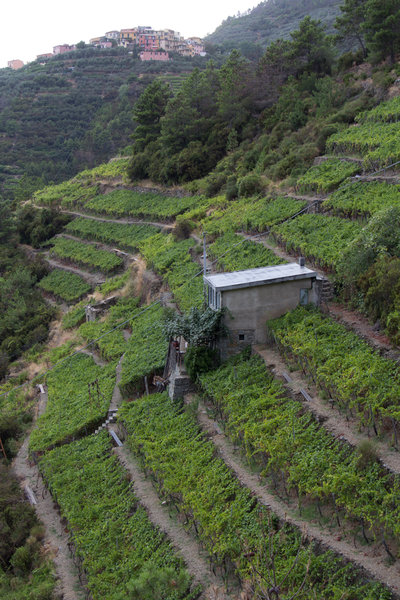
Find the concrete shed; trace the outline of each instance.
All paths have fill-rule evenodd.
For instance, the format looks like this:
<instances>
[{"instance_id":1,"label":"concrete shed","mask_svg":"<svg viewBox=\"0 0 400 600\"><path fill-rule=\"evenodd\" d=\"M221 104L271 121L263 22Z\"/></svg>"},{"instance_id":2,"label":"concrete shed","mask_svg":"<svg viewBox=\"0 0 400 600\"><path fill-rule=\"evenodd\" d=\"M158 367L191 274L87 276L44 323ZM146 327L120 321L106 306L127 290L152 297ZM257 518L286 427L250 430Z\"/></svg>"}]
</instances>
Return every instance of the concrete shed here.
<instances>
[{"instance_id":1,"label":"concrete shed","mask_svg":"<svg viewBox=\"0 0 400 600\"><path fill-rule=\"evenodd\" d=\"M229 338L221 342L221 351L224 358L239 351L244 347L252 343L261 344L266 343L266 321L278 317L300 305L305 305L311 303L318 304L317 273L300 264L293 263L269 267L264 267L240 271L204 276L209 307L217 310L224 307L229 310L225 318L225 323L229 330Z\"/></svg>"}]
</instances>

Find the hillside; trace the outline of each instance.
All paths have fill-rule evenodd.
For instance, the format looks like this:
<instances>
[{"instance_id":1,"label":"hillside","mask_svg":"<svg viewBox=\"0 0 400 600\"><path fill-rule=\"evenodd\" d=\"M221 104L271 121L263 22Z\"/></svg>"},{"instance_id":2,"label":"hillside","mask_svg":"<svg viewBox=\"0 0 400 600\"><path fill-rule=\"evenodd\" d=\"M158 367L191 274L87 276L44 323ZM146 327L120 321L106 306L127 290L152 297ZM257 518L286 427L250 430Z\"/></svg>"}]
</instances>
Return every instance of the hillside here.
<instances>
[{"instance_id":1,"label":"hillside","mask_svg":"<svg viewBox=\"0 0 400 600\"><path fill-rule=\"evenodd\" d=\"M210 35L205 40L212 44L220 44L226 47L239 47L245 43L258 44L264 47L279 38L288 39L291 32L297 29L303 18L307 15L316 20L320 20L326 27L328 32L333 33L333 24L340 11L341 0L267 0L259 4L247 14L240 16L230 16Z\"/></svg>"},{"instance_id":2,"label":"hillside","mask_svg":"<svg viewBox=\"0 0 400 600\"><path fill-rule=\"evenodd\" d=\"M0 203L0 443L1 463L0 528L4 533L0 547L0 598L47 600L287 600L400 600L400 65L391 57L400 47L400 37L374 36L383 8L377 0L368 0L369 10L364 39L368 62L357 52L336 59L333 43L320 24L306 16L286 41L271 45L259 61L250 61L234 50L220 67L213 63L185 74L181 83L168 73L151 80L134 104L131 152L36 189L25 202ZM303 256L318 293L318 303L309 303L309 291L296 286L295 307L277 318L262 316L252 329L238 327L237 312L215 310L224 297L204 288L203 270L212 275L262 267L281 271ZM239 310L257 313L250 292ZM242 350L225 360L225 347ZM260 331L264 343L252 343Z\"/></svg>"},{"instance_id":3,"label":"hillside","mask_svg":"<svg viewBox=\"0 0 400 600\"><path fill-rule=\"evenodd\" d=\"M131 115L132 106L151 80L161 74L179 75L190 71L196 66L200 66L205 60L177 58L167 65L143 63L124 48L108 49L88 48L53 57L43 65L36 61L17 71L0 69L0 193L9 198L15 194L20 199L27 196L33 190L51 181L58 182L71 176L84 166L93 166L107 159L128 144L133 125Z\"/></svg>"},{"instance_id":4,"label":"hillside","mask_svg":"<svg viewBox=\"0 0 400 600\"><path fill-rule=\"evenodd\" d=\"M224 597L223 580L228 583L228 597L238 598L241 590L252 598L255 589L263 589L269 573L258 542L273 539L276 576L287 577L284 590L293 594L305 580L302 600L315 597L384 600L398 597L400 590L397 513L400 466L398 459L398 363L373 347L373 332L364 327L365 340L338 320L334 310L328 314L301 308L269 324L277 342L202 375L197 387L200 403L188 400L187 410L159 394L152 382L153 373L162 373L167 349L162 327L167 317L163 303L184 311L202 304L201 267L197 240L206 229L209 268L220 271L278 264L300 252L330 280L354 239L362 250L364 233L389 209L393 217L400 197L396 170L384 179L374 172L399 160L395 143L399 101L397 97L357 116L357 125L328 136L326 147L333 154L322 157L296 181L296 190L246 195L227 201L225 196L189 195L183 189L149 188L127 182L124 159L81 173L62 185L48 187L34 194L33 203L37 211L56 206L73 218L43 253L54 269L44 286L63 310L64 345L37 353L35 359L39 372L59 364L45 376L46 403L30 437L30 451L37 463L28 479L34 490L39 470L64 515L93 598L116 597L140 582L130 578L128 564L136 561L144 590L178 578L180 587L162 597L174 599L196 594L185 568L204 589L205 599L216 593ZM107 280L80 303L83 292L76 287L76 298L66 297L73 289L66 279L74 265L93 290L92 272ZM182 537L180 524L168 526L168 537L161 537L155 523L165 528L170 518L158 508L164 504L192 525L188 537ZM117 297L99 320L85 323L84 305L112 296ZM158 553L148 556L139 542L144 528L149 549L161 543L162 564L169 566L164 578L153 575L160 566ZM124 440L114 452L105 432L111 429ZM203 547L215 572L212 576L198 554ZM125 523L115 546L115 515ZM367 193L369 186L380 187L380 203ZM155 491L143 477L143 468L156 482ZM377 445L370 447L369 436L377 436ZM88 394L88 383L96 381L96 387ZM343 155L346 143L353 157ZM133 480L129 489L126 484L127 473ZM110 545L114 548L112 562L108 557ZM243 454L239 461L236 450L242 446ZM85 352L73 353L83 343ZM173 554L172 542L182 553ZM371 126L380 123L380 135ZM11 439L3 434L9 450ZM356 145L359 134L365 143ZM142 397L148 384L151 393ZM53 522L42 512L45 523ZM258 468L261 478L251 472Z\"/></svg>"}]
</instances>

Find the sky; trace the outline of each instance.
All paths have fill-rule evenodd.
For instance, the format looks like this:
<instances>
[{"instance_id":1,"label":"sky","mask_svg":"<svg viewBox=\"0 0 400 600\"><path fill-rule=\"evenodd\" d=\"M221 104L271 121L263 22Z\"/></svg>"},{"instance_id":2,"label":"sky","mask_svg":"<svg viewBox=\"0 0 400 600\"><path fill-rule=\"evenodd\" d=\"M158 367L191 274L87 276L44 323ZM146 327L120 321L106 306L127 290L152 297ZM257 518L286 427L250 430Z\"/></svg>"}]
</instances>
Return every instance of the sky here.
<instances>
[{"instance_id":1,"label":"sky","mask_svg":"<svg viewBox=\"0 0 400 600\"><path fill-rule=\"evenodd\" d=\"M258 0L140 0L69 0L62 2L56 2L49 0L17 0L14 2L4 2L4 7L0 9L2 32L0 39L0 68L6 67L9 60L19 59L26 63L35 59L38 54L52 52L53 46L64 43L73 44L82 40L88 42L90 38L102 35L107 31L133 27L139 25L152 27L156 29L172 29L181 33L183 37L197 36L203 37L212 32L229 16L233 16L258 4Z\"/></svg>"}]
</instances>

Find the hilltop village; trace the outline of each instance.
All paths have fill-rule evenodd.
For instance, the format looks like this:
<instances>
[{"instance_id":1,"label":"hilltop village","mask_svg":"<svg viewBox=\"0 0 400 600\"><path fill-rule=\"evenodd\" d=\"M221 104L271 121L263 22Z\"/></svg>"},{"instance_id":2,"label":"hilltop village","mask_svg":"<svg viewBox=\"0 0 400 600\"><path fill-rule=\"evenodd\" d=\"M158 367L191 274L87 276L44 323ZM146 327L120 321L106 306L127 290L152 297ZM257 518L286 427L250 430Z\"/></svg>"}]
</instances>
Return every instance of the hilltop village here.
<instances>
[{"instance_id":1,"label":"hilltop village","mask_svg":"<svg viewBox=\"0 0 400 600\"><path fill-rule=\"evenodd\" d=\"M170 53L176 53L182 56L188 57L199 56L205 56L204 41L198 37L193 37L185 40L178 32L169 29L161 30L154 30L150 27L137 26L133 28L107 32L102 36L96 37L89 40L89 46L106 49L116 47L123 47L129 50L139 50L139 56L142 61L154 60L165 61L171 60ZM52 53L47 53L41 54L36 57L39 61L47 60L53 56L73 51L85 44L81 43L77 45L61 44L54 46ZM8 67L14 70L21 69L24 65L23 61L17 59L8 61Z\"/></svg>"}]
</instances>

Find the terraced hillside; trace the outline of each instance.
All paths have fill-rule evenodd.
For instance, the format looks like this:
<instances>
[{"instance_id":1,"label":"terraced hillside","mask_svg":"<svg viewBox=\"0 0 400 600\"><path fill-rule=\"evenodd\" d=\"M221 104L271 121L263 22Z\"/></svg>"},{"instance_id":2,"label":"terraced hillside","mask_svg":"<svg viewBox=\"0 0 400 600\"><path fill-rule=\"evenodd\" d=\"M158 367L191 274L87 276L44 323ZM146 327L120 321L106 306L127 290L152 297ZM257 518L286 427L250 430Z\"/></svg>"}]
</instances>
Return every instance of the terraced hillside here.
<instances>
[{"instance_id":1,"label":"terraced hillside","mask_svg":"<svg viewBox=\"0 0 400 600\"><path fill-rule=\"evenodd\" d=\"M400 462L398 455L400 402L396 353L385 356L349 327L337 322L336 312L300 309L268 324L271 344L240 356L199 378L196 396L187 396L184 403L171 402L166 394L158 394L153 375L163 376L168 347L163 328L170 309L184 311L203 305L201 236L205 233L208 270L223 271L277 264L303 253L328 278L343 286L343 266L349 247L372 248L378 231L382 250L382 215L397 208L398 185L395 171L386 179L375 173L364 155L343 156L332 140L336 155L321 158L297 183L296 191L228 201L225 197L192 196L187 191L133 187L123 180L124 161L117 161L36 193L32 201L37 208L54 205L74 217L51 243L62 273L74 263L89 277L89 268L100 269L103 282L94 292L63 314L63 343L35 359L43 374L30 381L45 384L46 399L29 440L30 457L37 462L29 480L35 493L39 471L67 525L69 542L81 575L80 589L95 598L117 600L130 592L144 598L150 588L159 598L249 598L266 596L272 579L279 582L281 597L297 594L298 599L390 599L400 597L400 535L398 521ZM85 322L85 305L112 297L97 321ZM89 262L87 255L113 257L118 274L101 262ZM394 113L390 103L362 119ZM61 297L62 282L53 284L52 294ZM56 565L56 573L63 582L63 571ZM392 241L391 258L398 256Z\"/></svg>"}]
</instances>

